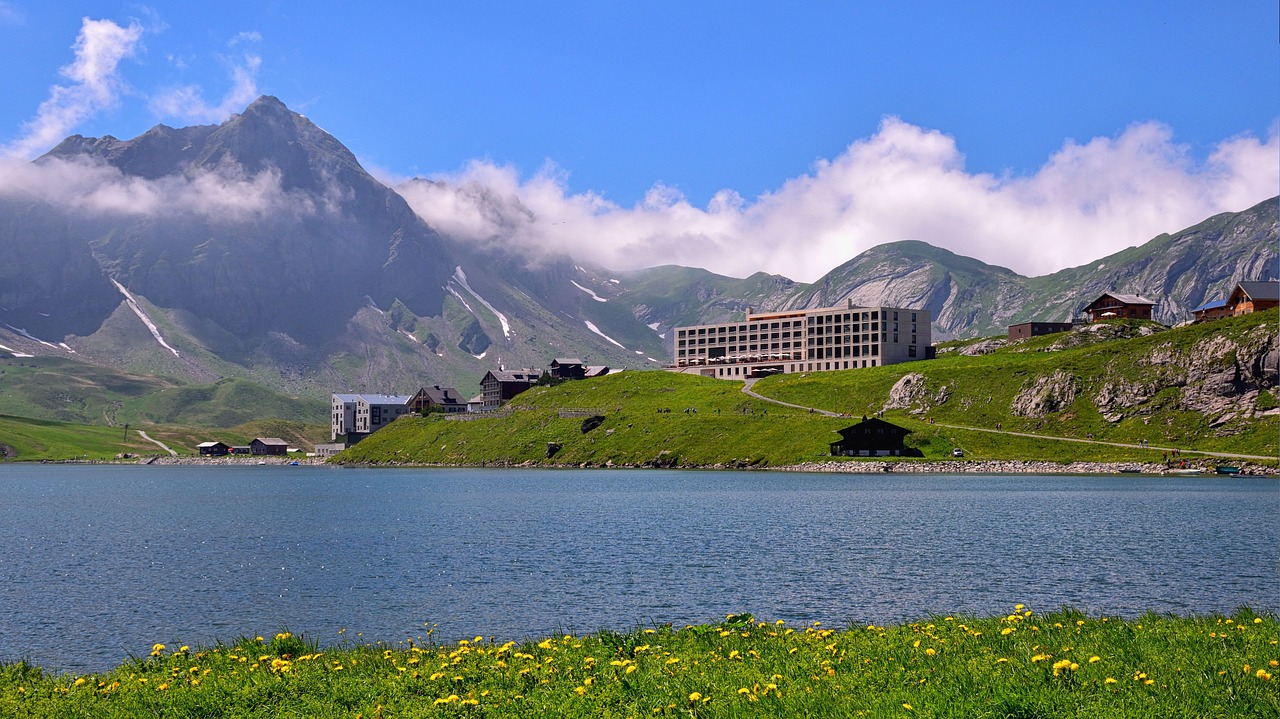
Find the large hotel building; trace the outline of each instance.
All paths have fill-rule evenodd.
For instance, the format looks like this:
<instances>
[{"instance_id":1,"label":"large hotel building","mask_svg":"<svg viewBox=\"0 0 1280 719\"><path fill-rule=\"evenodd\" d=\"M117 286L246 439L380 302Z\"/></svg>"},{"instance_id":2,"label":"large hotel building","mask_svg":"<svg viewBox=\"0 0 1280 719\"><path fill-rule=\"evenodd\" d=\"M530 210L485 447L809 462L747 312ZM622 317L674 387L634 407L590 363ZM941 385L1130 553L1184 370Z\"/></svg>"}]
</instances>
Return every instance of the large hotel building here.
<instances>
[{"instance_id":1,"label":"large hotel building","mask_svg":"<svg viewBox=\"0 0 1280 719\"><path fill-rule=\"evenodd\" d=\"M845 306L754 314L749 307L744 321L674 328L674 371L728 379L741 379L772 374L874 367L932 357L930 314L927 310L885 307L858 307L848 300Z\"/></svg>"}]
</instances>

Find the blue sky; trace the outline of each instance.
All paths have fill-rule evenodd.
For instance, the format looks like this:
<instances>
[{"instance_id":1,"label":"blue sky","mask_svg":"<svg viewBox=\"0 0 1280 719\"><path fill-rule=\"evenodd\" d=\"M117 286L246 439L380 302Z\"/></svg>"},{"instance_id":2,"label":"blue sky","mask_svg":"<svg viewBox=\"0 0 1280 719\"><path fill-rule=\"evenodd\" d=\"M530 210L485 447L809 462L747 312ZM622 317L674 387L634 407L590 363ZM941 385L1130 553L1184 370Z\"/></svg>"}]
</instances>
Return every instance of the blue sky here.
<instances>
[{"instance_id":1,"label":"blue sky","mask_svg":"<svg viewBox=\"0 0 1280 719\"><path fill-rule=\"evenodd\" d=\"M159 122L176 126L220 120L258 94L273 94L329 131L388 182L421 174L466 186L498 186L578 232L572 237L550 237L547 227L529 228L520 241L555 245L620 268L669 261L697 264L687 247L700 246L706 259L746 246L741 263L699 263L734 275L757 267L807 280L879 241L922 239L1032 274L1074 264L1275 194L1276 137L1280 56L1276 2L880 3L295 3L273 2L160 3L0 1L0 143L35 155L52 145L32 140L41 105L75 81L62 70L74 62L84 20L109 21L126 32L107 94L57 129L93 136L133 137ZM1090 217L1109 241L1073 254L1065 246L1053 262L999 260L1025 227L1063 224L1059 241L1090 230ZM493 232L446 210L439 196L410 199L432 223L484 241ZM965 236L949 236L946 227L965 222L964 205L1011 216ZM827 237L821 259L804 266L768 246ZM912 221L935 191L945 193L937 223ZM1015 216L1065 194L1061 216ZM1160 184L1187 185L1175 202L1158 200ZM1135 166L1174 174L1157 182L1136 178ZM895 176L901 184L893 196L870 188ZM912 199L901 218L886 218L886 207ZM890 157L933 168L923 177ZM602 233L612 237L609 251L593 249ZM1079 187L1102 174L1104 190ZM466 193L445 203L453 207L475 198ZM797 236L778 230L791 222L802 229ZM1065 177L1071 163L1089 170Z\"/></svg>"}]
</instances>

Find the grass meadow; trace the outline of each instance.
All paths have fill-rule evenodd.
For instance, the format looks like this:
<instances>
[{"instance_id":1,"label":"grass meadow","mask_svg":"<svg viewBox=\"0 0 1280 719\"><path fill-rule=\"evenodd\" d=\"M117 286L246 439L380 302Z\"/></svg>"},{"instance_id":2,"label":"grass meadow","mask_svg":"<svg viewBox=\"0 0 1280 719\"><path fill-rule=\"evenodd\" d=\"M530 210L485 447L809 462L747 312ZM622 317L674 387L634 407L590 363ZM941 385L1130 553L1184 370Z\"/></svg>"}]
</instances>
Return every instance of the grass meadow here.
<instances>
[{"instance_id":1,"label":"grass meadow","mask_svg":"<svg viewBox=\"0 0 1280 719\"><path fill-rule=\"evenodd\" d=\"M500 643L484 636L449 644L436 644L429 633L391 645L338 643L330 648L288 632L205 648L156 644L149 654L97 675L52 675L20 662L0 666L0 714L9 717L425 717L990 717L1280 717L1280 675L1276 617L1242 609L1232 616L1181 617L1151 614L1137 618L1095 617L1066 609L1042 615L1019 605L999 617L939 616L905 624L834 629L816 624L797 628L734 614L718 625L655 628Z\"/></svg>"}]
</instances>

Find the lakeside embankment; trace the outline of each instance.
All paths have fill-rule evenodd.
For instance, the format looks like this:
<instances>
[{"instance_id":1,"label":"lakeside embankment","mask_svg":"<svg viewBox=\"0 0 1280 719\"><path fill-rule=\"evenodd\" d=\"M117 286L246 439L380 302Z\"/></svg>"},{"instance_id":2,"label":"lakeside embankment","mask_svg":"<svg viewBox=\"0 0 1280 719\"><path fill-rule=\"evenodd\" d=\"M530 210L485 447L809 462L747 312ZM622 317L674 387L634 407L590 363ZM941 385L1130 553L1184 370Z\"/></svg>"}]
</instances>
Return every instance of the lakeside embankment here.
<instances>
[{"instance_id":1,"label":"lakeside embankment","mask_svg":"<svg viewBox=\"0 0 1280 719\"><path fill-rule=\"evenodd\" d=\"M907 473L974 474L1074 474L1085 475L1108 474L1136 474L1174 476L1216 476L1216 463L1198 464L1190 467L1168 466L1162 463L1118 462L1076 462L1062 463L1041 461L974 460L957 460L953 461L918 461L810 462L794 465L769 468L778 471L858 473L896 472ZM1240 470L1239 475L1280 477L1280 469L1245 462L1230 464Z\"/></svg>"},{"instance_id":2,"label":"lakeside embankment","mask_svg":"<svg viewBox=\"0 0 1280 719\"><path fill-rule=\"evenodd\" d=\"M721 463L697 466L658 467L653 465L597 464L552 464L535 462L509 463L492 462L478 463L389 463L338 465L363 467L487 469L504 468L568 469L639 469L728 470L873 474L888 472L942 474L1050 474L1083 475L1132 474L1171 476L1216 476L1216 462L1200 462L1188 467L1167 466L1163 463L1117 462L1072 462L984 460L910 461L887 459L886 460L824 461L777 466L746 465L741 463ZM293 459L277 457L154 457L138 463L157 466L210 466L299 465L316 466L327 465L324 460L316 458ZM1231 463L1245 476L1280 477L1280 469L1246 462Z\"/></svg>"}]
</instances>

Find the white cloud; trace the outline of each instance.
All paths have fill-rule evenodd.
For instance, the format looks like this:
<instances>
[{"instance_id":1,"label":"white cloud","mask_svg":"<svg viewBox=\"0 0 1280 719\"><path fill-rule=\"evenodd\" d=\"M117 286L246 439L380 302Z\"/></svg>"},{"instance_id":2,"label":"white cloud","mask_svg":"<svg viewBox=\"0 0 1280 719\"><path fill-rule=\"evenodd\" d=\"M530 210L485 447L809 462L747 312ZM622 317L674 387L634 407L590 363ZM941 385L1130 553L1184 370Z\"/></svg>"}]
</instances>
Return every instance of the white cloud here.
<instances>
[{"instance_id":1,"label":"white cloud","mask_svg":"<svg viewBox=\"0 0 1280 719\"><path fill-rule=\"evenodd\" d=\"M261 32L253 31L242 31L228 41L227 46L233 47L241 43L256 43L262 40Z\"/></svg>"},{"instance_id":2,"label":"white cloud","mask_svg":"<svg viewBox=\"0 0 1280 719\"><path fill-rule=\"evenodd\" d=\"M93 216L144 216L148 217L193 215L220 222L236 222L286 215L301 216L338 209L327 206L319 207L307 195L283 190L279 172L272 168L250 176L233 166L224 166L217 172L201 172L191 176L173 175L153 180L123 174L116 168L84 157L71 160L56 158L34 163L11 159L0 160L0 196L15 196L33 198Z\"/></svg>"},{"instance_id":3,"label":"white cloud","mask_svg":"<svg viewBox=\"0 0 1280 719\"><path fill-rule=\"evenodd\" d=\"M552 165L523 181L515 169L478 161L437 183L413 182L398 188L418 213L440 231L471 242L501 242L525 248L567 252L574 257L620 270L670 263L701 267L739 277L761 269L809 282L876 244L913 238L1033 276L1082 264L1164 233L1176 231L1219 212L1241 210L1276 194L1280 183L1280 131L1274 126L1265 139L1245 135L1224 140L1204 161L1195 161L1166 125L1152 122L1133 125L1115 138L1096 138L1081 144L1069 140L1032 175L1003 177L965 171L963 156L952 137L887 117L874 136L854 142L837 158L817 162L809 174L787 181L777 190L748 201L731 190L720 191L705 207L696 207L671 188L656 184L641 202L626 209L593 193L569 194L563 175Z\"/></svg>"},{"instance_id":4,"label":"white cloud","mask_svg":"<svg viewBox=\"0 0 1280 719\"><path fill-rule=\"evenodd\" d=\"M162 91L153 96L150 103L151 110L162 117L177 118L186 122L215 123L223 121L233 114L241 110L259 96L257 73L261 64L261 56L247 52L234 61L230 61L231 87L216 105L205 101L202 89L194 85L181 86ZM187 63L179 58L183 67Z\"/></svg>"},{"instance_id":5,"label":"white cloud","mask_svg":"<svg viewBox=\"0 0 1280 719\"><path fill-rule=\"evenodd\" d=\"M123 84L117 71L122 59L133 56L143 31L135 21L124 27L109 20L93 20L85 17L74 45L75 61L61 69L61 74L73 83L69 85L55 85L50 90L49 96L38 108L36 117L25 125L21 137L5 148L5 154L27 157L48 148L61 139L75 126L99 110L113 106L118 100Z\"/></svg>"}]
</instances>

